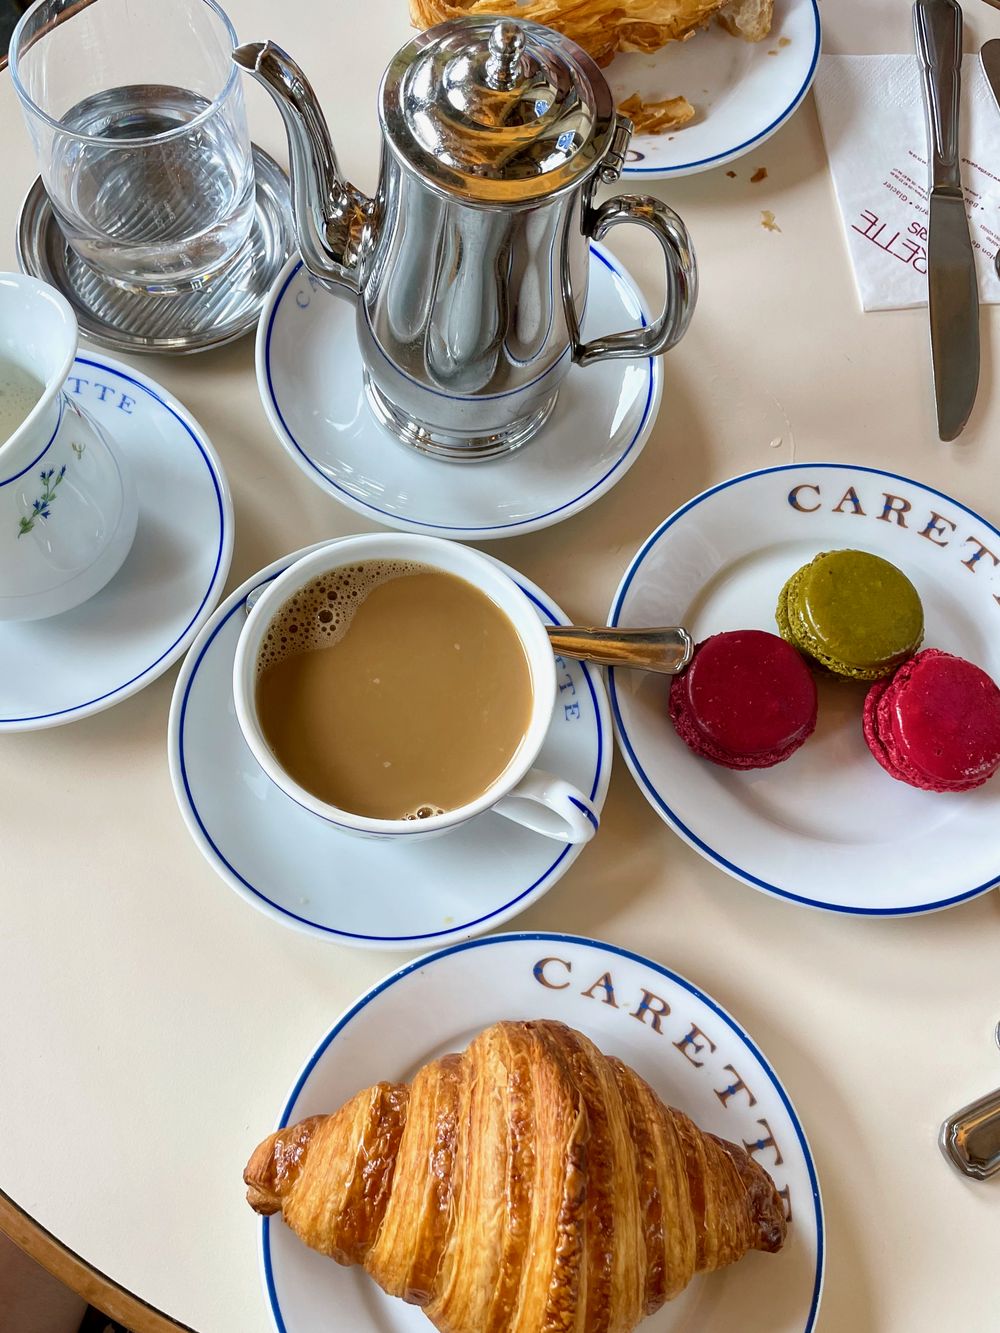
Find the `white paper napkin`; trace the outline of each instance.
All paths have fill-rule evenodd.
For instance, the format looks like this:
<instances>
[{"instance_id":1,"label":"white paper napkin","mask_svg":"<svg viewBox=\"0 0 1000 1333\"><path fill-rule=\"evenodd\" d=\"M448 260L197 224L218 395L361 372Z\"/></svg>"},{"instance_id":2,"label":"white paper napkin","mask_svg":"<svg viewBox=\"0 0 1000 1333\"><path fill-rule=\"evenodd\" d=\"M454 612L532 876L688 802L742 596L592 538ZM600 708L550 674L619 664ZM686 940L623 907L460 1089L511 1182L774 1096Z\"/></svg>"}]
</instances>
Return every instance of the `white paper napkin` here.
<instances>
[{"instance_id":1,"label":"white paper napkin","mask_svg":"<svg viewBox=\"0 0 1000 1333\"><path fill-rule=\"evenodd\" d=\"M928 154L919 68L915 55L825 56L821 61L816 84L816 101L862 307L867 311L903 308L927 304L926 269ZM1000 244L1000 115L977 56L966 56L963 62L961 143L963 183L978 271L981 302L1000 303L1000 284L993 263Z\"/></svg>"}]
</instances>

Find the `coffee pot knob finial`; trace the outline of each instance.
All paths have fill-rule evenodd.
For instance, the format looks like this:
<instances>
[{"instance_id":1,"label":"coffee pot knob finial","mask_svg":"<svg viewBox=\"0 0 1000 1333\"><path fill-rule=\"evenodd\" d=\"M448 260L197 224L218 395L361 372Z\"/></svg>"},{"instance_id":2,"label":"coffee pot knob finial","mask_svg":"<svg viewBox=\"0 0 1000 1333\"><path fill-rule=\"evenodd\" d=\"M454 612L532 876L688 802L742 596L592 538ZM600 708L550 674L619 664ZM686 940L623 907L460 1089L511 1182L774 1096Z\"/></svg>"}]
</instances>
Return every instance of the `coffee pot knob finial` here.
<instances>
[{"instance_id":1,"label":"coffee pot knob finial","mask_svg":"<svg viewBox=\"0 0 1000 1333\"><path fill-rule=\"evenodd\" d=\"M511 91L518 85L522 76L522 57L525 45L525 37L521 25L514 20L499 20L491 30L488 43L489 55L486 63L485 78L489 87L499 91Z\"/></svg>"}]
</instances>

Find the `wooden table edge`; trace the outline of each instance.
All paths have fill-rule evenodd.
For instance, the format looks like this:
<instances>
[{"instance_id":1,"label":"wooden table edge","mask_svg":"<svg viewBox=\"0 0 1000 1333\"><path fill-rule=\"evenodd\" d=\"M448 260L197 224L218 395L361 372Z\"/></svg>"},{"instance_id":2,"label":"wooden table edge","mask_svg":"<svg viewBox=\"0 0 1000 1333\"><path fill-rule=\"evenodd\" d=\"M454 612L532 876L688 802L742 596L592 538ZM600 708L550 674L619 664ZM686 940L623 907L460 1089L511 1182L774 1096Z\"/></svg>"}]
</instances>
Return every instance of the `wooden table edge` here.
<instances>
[{"instance_id":1,"label":"wooden table edge","mask_svg":"<svg viewBox=\"0 0 1000 1333\"><path fill-rule=\"evenodd\" d=\"M66 1246L36 1221L0 1189L0 1230L27 1255L90 1304L134 1333L197 1333L190 1326L180 1323L127 1290Z\"/></svg>"}]
</instances>

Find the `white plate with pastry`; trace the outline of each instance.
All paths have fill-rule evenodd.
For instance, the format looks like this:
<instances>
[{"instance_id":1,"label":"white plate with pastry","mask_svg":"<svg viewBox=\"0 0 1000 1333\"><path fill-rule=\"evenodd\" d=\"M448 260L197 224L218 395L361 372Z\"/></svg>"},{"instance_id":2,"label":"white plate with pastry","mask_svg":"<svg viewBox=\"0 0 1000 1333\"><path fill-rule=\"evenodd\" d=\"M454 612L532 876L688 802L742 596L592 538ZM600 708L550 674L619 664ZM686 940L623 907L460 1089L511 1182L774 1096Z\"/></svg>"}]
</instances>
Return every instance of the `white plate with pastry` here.
<instances>
[{"instance_id":1,"label":"white plate with pastry","mask_svg":"<svg viewBox=\"0 0 1000 1333\"><path fill-rule=\"evenodd\" d=\"M625 53L617 55L606 72L618 105L635 119L636 127L624 169L625 176L652 178L689 175L727 164L760 146L792 116L807 95L815 76L821 46L821 25L817 0L775 0L772 15L767 0L744 0L721 7L728 27L704 3L699 8L711 11L706 25L681 42L673 41L652 55ZM664 129L652 134L643 127L656 111L655 103L663 102ZM636 108L635 95L645 106Z\"/></svg>"},{"instance_id":2,"label":"white plate with pastry","mask_svg":"<svg viewBox=\"0 0 1000 1333\"><path fill-rule=\"evenodd\" d=\"M604 0L429 0L410 0L411 17L418 27L467 15L510 13L557 28L579 43L603 66L619 109L636 125L623 175L652 178L693 174L734 161L772 136L801 105L815 78L821 46L821 24L817 0L638 0L626 9Z\"/></svg>"},{"instance_id":3,"label":"white plate with pastry","mask_svg":"<svg viewBox=\"0 0 1000 1333\"><path fill-rule=\"evenodd\" d=\"M342 1016L309 1057L278 1118L278 1129L255 1149L247 1166L248 1201L261 1214L260 1253L265 1293L278 1333L420 1333L433 1327L459 1333L597 1325L599 1308L610 1313L598 1326L647 1333L811 1333L818 1313L824 1266L823 1216L815 1167L801 1124L777 1074L738 1023L698 988L661 965L614 946L565 935L522 932L454 945L405 966L374 987Z\"/></svg>"}]
</instances>

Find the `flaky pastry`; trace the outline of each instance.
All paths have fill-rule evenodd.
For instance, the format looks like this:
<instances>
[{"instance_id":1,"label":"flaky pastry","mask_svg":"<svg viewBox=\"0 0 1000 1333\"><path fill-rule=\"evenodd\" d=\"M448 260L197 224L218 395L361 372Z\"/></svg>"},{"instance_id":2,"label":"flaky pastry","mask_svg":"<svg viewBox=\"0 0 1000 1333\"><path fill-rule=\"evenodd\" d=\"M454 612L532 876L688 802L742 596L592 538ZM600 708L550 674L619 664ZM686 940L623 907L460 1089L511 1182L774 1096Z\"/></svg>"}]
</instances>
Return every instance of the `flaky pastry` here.
<instances>
[{"instance_id":1,"label":"flaky pastry","mask_svg":"<svg viewBox=\"0 0 1000 1333\"><path fill-rule=\"evenodd\" d=\"M419 1306L441 1333L627 1333L700 1274L734 1263L752 1249L775 1252L784 1242L786 1224L781 1200L768 1174L740 1147L703 1132L685 1114L666 1106L636 1073L560 1022L501 1022L481 1033L463 1054L449 1054L424 1066L409 1084L380 1083L359 1093L334 1115L316 1116L269 1136L253 1153L244 1175L251 1207L265 1215L277 1213L306 1244L345 1265L361 1265L384 1291Z\"/></svg>"},{"instance_id":2,"label":"flaky pastry","mask_svg":"<svg viewBox=\"0 0 1000 1333\"><path fill-rule=\"evenodd\" d=\"M660 134L680 127L689 122L695 116L695 110L685 97L669 98L657 101L645 101L636 93L619 104L619 110L632 121L635 133Z\"/></svg>"},{"instance_id":3,"label":"flaky pastry","mask_svg":"<svg viewBox=\"0 0 1000 1333\"><path fill-rule=\"evenodd\" d=\"M730 32L749 41L759 41L770 31L774 0L524 0L410 0L410 14L413 25L423 30L445 21L466 17L510 16L538 22L564 34L584 49L601 66L607 65L618 52L654 53L670 42L686 41L715 17ZM684 97L645 101L635 93L619 108L632 119L636 133L658 134L681 126L694 118L695 110Z\"/></svg>"}]
</instances>

